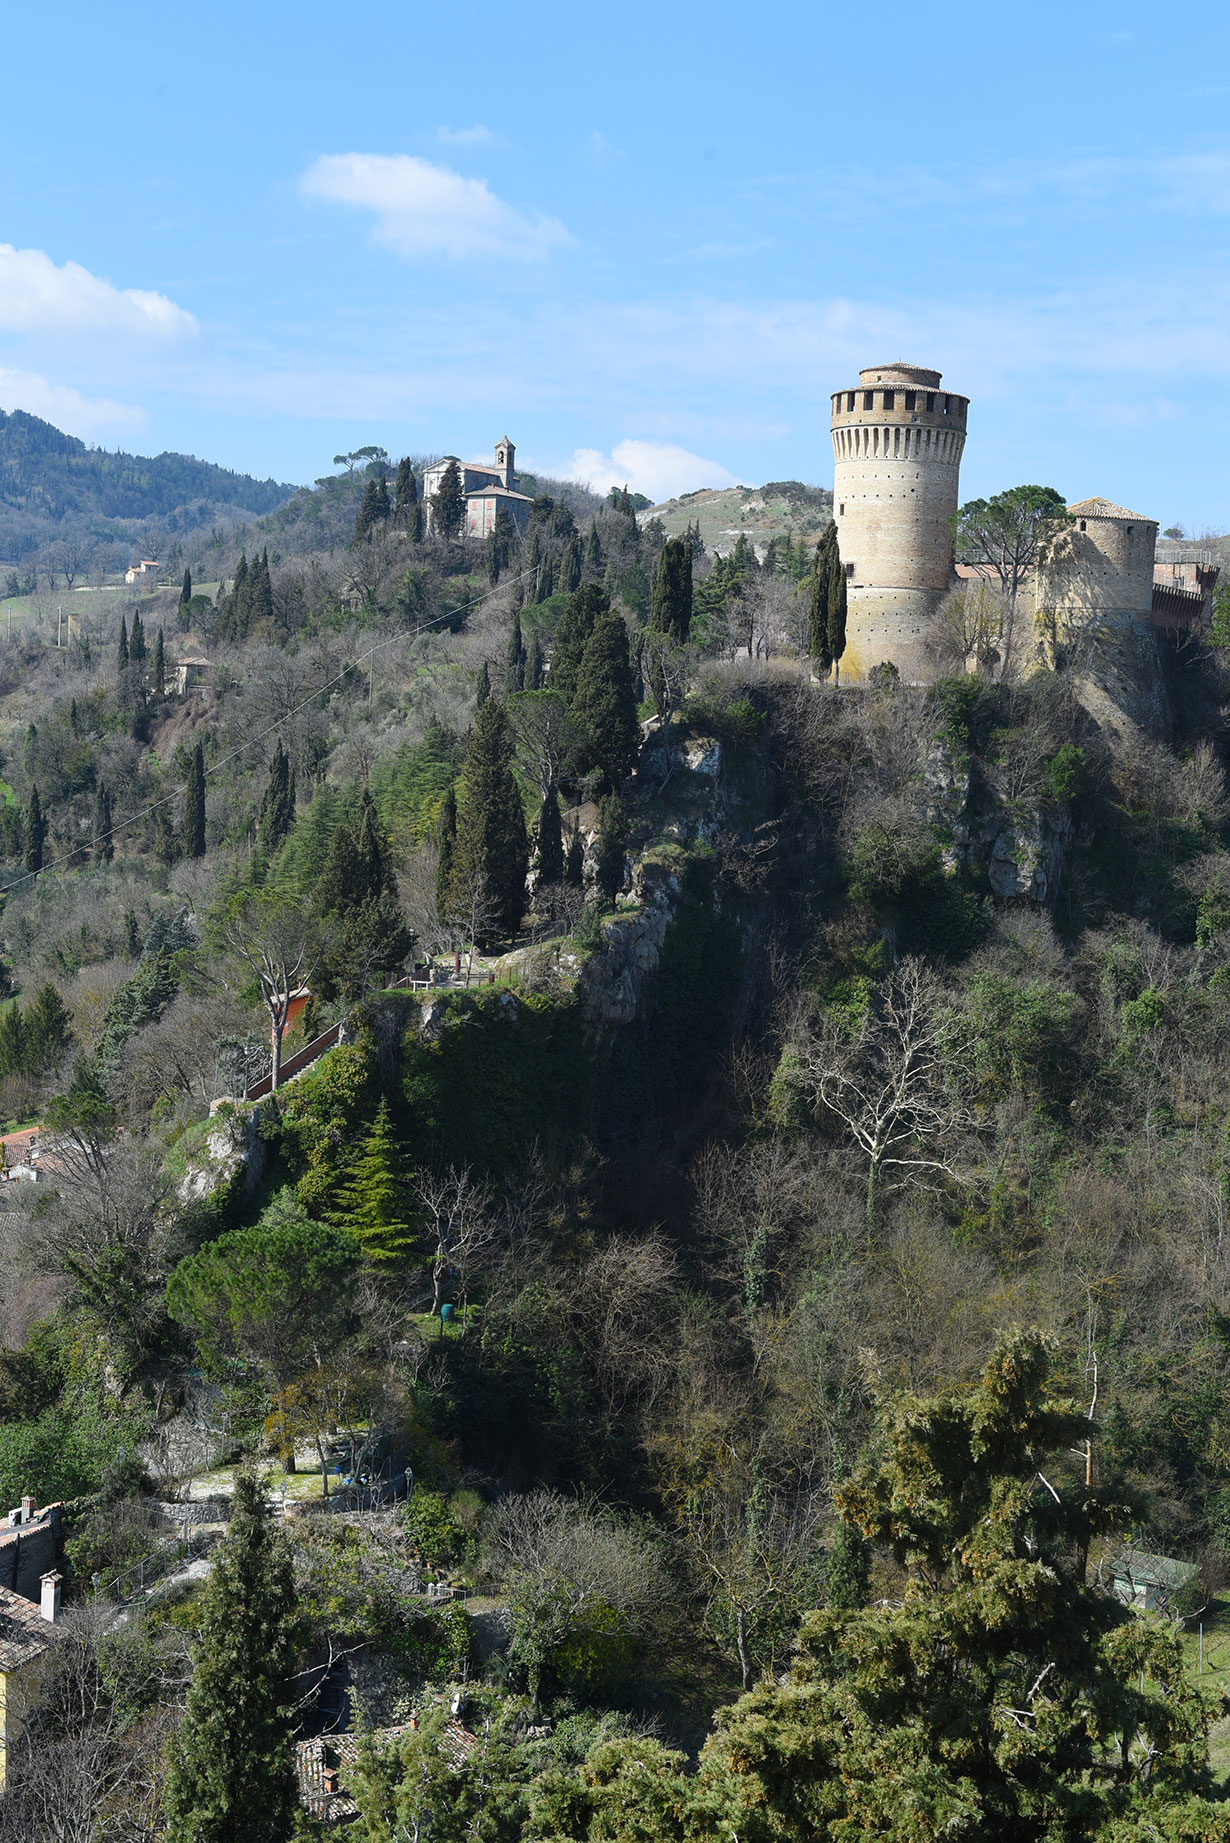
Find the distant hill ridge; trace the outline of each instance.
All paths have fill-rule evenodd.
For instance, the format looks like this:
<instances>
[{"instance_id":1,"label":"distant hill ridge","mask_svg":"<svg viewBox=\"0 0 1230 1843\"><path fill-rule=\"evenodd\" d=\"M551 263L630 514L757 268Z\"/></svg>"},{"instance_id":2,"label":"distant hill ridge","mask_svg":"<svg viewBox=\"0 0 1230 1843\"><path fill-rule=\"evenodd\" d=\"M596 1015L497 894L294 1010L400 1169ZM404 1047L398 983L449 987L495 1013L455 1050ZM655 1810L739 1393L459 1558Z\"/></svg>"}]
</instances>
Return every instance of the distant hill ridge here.
<instances>
[{"instance_id":1,"label":"distant hill ridge","mask_svg":"<svg viewBox=\"0 0 1230 1843\"><path fill-rule=\"evenodd\" d=\"M27 411L0 412L0 554L17 558L59 534L66 522L96 529L112 521L160 521L162 528L188 530L208 523L220 513L265 514L286 501L296 488L270 479L264 481L173 451L147 457L93 448Z\"/></svg>"},{"instance_id":2,"label":"distant hill ridge","mask_svg":"<svg viewBox=\"0 0 1230 1843\"><path fill-rule=\"evenodd\" d=\"M697 524L707 549L724 554L733 548L741 532L747 534L761 554L773 538L818 536L832 518L832 491L796 481L774 481L760 487L741 486L719 489L702 489L652 506L638 515L642 523L659 520L669 535L681 535L690 525Z\"/></svg>"}]
</instances>

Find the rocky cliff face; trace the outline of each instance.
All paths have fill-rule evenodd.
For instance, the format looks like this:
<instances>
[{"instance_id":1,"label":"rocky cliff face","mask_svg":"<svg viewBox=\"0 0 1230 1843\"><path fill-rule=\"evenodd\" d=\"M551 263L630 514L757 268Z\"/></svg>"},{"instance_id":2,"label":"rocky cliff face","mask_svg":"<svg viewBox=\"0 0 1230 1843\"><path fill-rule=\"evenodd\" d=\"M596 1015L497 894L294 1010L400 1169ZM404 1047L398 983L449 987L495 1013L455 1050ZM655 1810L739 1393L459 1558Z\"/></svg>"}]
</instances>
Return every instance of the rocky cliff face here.
<instances>
[{"instance_id":1,"label":"rocky cliff face","mask_svg":"<svg viewBox=\"0 0 1230 1843\"><path fill-rule=\"evenodd\" d=\"M970 757L947 745L938 745L925 767L929 820L945 840L943 855L947 869L985 875L995 900L1048 907L1055 903L1076 829L1069 814L1037 802L1012 799L996 781L994 770L982 763L976 779Z\"/></svg>"}]
</instances>

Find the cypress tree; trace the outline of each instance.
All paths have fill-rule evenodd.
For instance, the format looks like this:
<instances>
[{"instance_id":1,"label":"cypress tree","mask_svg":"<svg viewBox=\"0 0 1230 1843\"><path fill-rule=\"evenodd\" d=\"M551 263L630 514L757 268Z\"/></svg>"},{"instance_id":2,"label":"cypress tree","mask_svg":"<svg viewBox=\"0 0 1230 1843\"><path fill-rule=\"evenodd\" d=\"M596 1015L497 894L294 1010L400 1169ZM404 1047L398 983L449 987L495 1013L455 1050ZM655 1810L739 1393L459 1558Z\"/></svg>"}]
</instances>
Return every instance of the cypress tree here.
<instances>
[{"instance_id":1,"label":"cypress tree","mask_svg":"<svg viewBox=\"0 0 1230 1843\"><path fill-rule=\"evenodd\" d=\"M557 575L556 565L553 559L548 555L542 559L538 573L536 599L538 604L545 602L555 591Z\"/></svg>"},{"instance_id":2,"label":"cypress tree","mask_svg":"<svg viewBox=\"0 0 1230 1843\"><path fill-rule=\"evenodd\" d=\"M185 857L199 859L205 855L206 848L205 825L205 782L202 744L197 743L194 751L186 788L183 822L183 853Z\"/></svg>"},{"instance_id":3,"label":"cypress tree","mask_svg":"<svg viewBox=\"0 0 1230 1843\"><path fill-rule=\"evenodd\" d=\"M457 821L457 806L455 786L450 784L445 794L437 830L438 854L435 895L437 916L443 921L451 915L451 882L456 849Z\"/></svg>"},{"instance_id":4,"label":"cypress tree","mask_svg":"<svg viewBox=\"0 0 1230 1843\"><path fill-rule=\"evenodd\" d=\"M432 528L441 539L452 542L461 536L465 513L465 503L459 466L456 461L450 461L441 477L439 488L432 501Z\"/></svg>"},{"instance_id":5,"label":"cypress tree","mask_svg":"<svg viewBox=\"0 0 1230 1843\"><path fill-rule=\"evenodd\" d=\"M262 800L258 822L258 840L263 850L270 854L276 851L288 835L294 818L295 792L293 771L280 737L276 741L274 754L270 764L268 783Z\"/></svg>"},{"instance_id":6,"label":"cypress tree","mask_svg":"<svg viewBox=\"0 0 1230 1843\"><path fill-rule=\"evenodd\" d=\"M666 540L660 553L653 581L648 625L660 632L669 634L681 644L687 641L691 622L693 593L692 570L692 548L687 538L673 537Z\"/></svg>"},{"instance_id":7,"label":"cypress tree","mask_svg":"<svg viewBox=\"0 0 1230 1843\"><path fill-rule=\"evenodd\" d=\"M366 483L358 512L355 519L353 540L356 545L369 536L371 530L379 515L379 503L376 482L370 478Z\"/></svg>"},{"instance_id":8,"label":"cypress tree","mask_svg":"<svg viewBox=\"0 0 1230 1843\"><path fill-rule=\"evenodd\" d=\"M73 1042L70 1018L57 987L49 980L40 989L23 1018L29 1058L37 1071L41 1071L57 1061Z\"/></svg>"},{"instance_id":9,"label":"cypress tree","mask_svg":"<svg viewBox=\"0 0 1230 1843\"><path fill-rule=\"evenodd\" d=\"M185 568L180 599L181 603L188 603L191 599L193 591L191 572L189 568Z\"/></svg>"},{"instance_id":10,"label":"cypress tree","mask_svg":"<svg viewBox=\"0 0 1230 1843\"><path fill-rule=\"evenodd\" d=\"M854 1612L866 1607L870 1582L871 1552L866 1540L852 1524L842 1518L838 1522L824 1577L824 1597L826 1606L835 1611Z\"/></svg>"},{"instance_id":11,"label":"cypress tree","mask_svg":"<svg viewBox=\"0 0 1230 1843\"><path fill-rule=\"evenodd\" d=\"M152 673L153 685L156 695L160 697L165 694L166 680L164 631L161 625L157 632L154 651Z\"/></svg>"},{"instance_id":12,"label":"cypress tree","mask_svg":"<svg viewBox=\"0 0 1230 1843\"><path fill-rule=\"evenodd\" d=\"M617 893L622 883L629 826L626 809L618 794L608 794L599 802L595 881L604 901L609 905L613 904Z\"/></svg>"},{"instance_id":13,"label":"cypress tree","mask_svg":"<svg viewBox=\"0 0 1230 1843\"><path fill-rule=\"evenodd\" d=\"M23 740L23 767L28 777L32 774L37 757L38 729L34 723L30 723L27 727Z\"/></svg>"},{"instance_id":14,"label":"cypress tree","mask_svg":"<svg viewBox=\"0 0 1230 1843\"><path fill-rule=\"evenodd\" d=\"M391 516L392 508L386 479L382 474L377 483L375 514L375 523L386 523Z\"/></svg>"},{"instance_id":15,"label":"cypress tree","mask_svg":"<svg viewBox=\"0 0 1230 1843\"><path fill-rule=\"evenodd\" d=\"M100 782L97 787L95 804L93 830L95 860L104 863L111 862L114 856L113 840L110 835L112 830L112 803L110 793L104 782Z\"/></svg>"},{"instance_id":16,"label":"cypress tree","mask_svg":"<svg viewBox=\"0 0 1230 1843\"><path fill-rule=\"evenodd\" d=\"M134 615L128 649L130 663L136 667L142 666L146 657L146 645L143 626L139 612L134 612Z\"/></svg>"},{"instance_id":17,"label":"cypress tree","mask_svg":"<svg viewBox=\"0 0 1230 1843\"><path fill-rule=\"evenodd\" d=\"M47 823L43 814L37 783L32 785L26 818L26 839L24 857L25 870L30 873L38 873L43 868L47 829Z\"/></svg>"},{"instance_id":18,"label":"cypress tree","mask_svg":"<svg viewBox=\"0 0 1230 1843\"><path fill-rule=\"evenodd\" d=\"M459 815L452 885L455 906L463 913L468 892L482 879L493 913L483 946L503 934L515 934L525 908L525 884L528 861L528 841L520 796L513 772L513 738L502 704L489 698L478 716L469 743L464 772L464 796Z\"/></svg>"},{"instance_id":19,"label":"cypress tree","mask_svg":"<svg viewBox=\"0 0 1230 1843\"><path fill-rule=\"evenodd\" d=\"M372 1126L364 1138L328 1219L336 1226L345 1229L360 1244L367 1259L373 1263L387 1263L402 1260L415 1238L412 1202L405 1155L395 1133L387 1101L381 1100Z\"/></svg>"},{"instance_id":20,"label":"cypress tree","mask_svg":"<svg viewBox=\"0 0 1230 1843\"><path fill-rule=\"evenodd\" d=\"M526 652L524 679L524 690L535 691L543 688L544 680L544 666L541 645L537 629L533 629L531 633Z\"/></svg>"},{"instance_id":21,"label":"cypress tree","mask_svg":"<svg viewBox=\"0 0 1230 1843\"><path fill-rule=\"evenodd\" d=\"M25 1024L17 999L13 998L0 1013L0 1076L6 1077L28 1073L29 1051Z\"/></svg>"},{"instance_id":22,"label":"cypress tree","mask_svg":"<svg viewBox=\"0 0 1230 1843\"><path fill-rule=\"evenodd\" d=\"M579 889L583 887L584 859L584 847L579 825L574 825L570 839L564 867L564 881L568 886Z\"/></svg>"},{"instance_id":23,"label":"cypress tree","mask_svg":"<svg viewBox=\"0 0 1230 1843\"><path fill-rule=\"evenodd\" d=\"M122 685L124 677L128 667L130 658L127 628L125 618L122 614L121 620L117 652L117 682Z\"/></svg>"},{"instance_id":24,"label":"cypress tree","mask_svg":"<svg viewBox=\"0 0 1230 1843\"><path fill-rule=\"evenodd\" d=\"M261 1482L249 1471L235 1478L232 1518L202 1594L197 1632L200 1643L184 1718L174 1745L166 1793L167 1843L289 1843L298 1819L298 1795L293 1764L291 1679L296 1657L296 1599L290 1559L284 1538L273 1527Z\"/></svg>"},{"instance_id":25,"label":"cypress tree","mask_svg":"<svg viewBox=\"0 0 1230 1843\"><path fill-rule=\"evenodd\" d=\"M178 859L178 845L172 823L169 803L161 800L155 807L151 815L148 836L150 849L158 862L167 867L172 866Z\"/></svg>"},{"instance_id":26,"label":"cypress tree","mask_svg":"<svg viewBox=\"0 0 1230 1843\"><path fill-rule=\"evenodd\" d=\"M273 601L267 549L254 562L248 585L248 612L246 632L257 631L267 631L273 621Z\"/></svg>"},{"instance_id":27,"label":"cypress tree","mask_svg":"<svg viewBox=\"0 0 1230 1843\"><path fill-rule=\"evenodd\" d=\"M403 528L407 528L412 510L418 502L418 485L410 457L403 457L398 464L395 480L393 506L396 523Z\"/></svg>"},{"instance_id":28,"label":"cypress tree","mask_svg":"<svg viewBox=\"0 0 1230 1843\"><path fill-rule=\"evenodd\" d=\"M411 542L418 544L422 542L424 534L424 521L423 506L421 500L417 500L412 507L407 523L407 527Z\"/></svg>"},{"instance_id":29,"label":"cypress tree","mask_svg":"<svg viewBox=\"0 0 1230 1843\"><path fill-rule=\"evenodd\" d=\"M484 660L481 667L476 687L475 700L475 714L480 713L490 697L490 677L488 663Z\"/></svg>"},{"instance_id":30,"label":"cypress tree","mask_svg":"<svg viewBox=\"0 0 1230 1843\"><path fill-rule=\"evenodd\" d=\"M558 592L575 592L581 585L583 566L583 555L579 537L574 533L570 538L560 558L556 588Z\"/></svg>"},{"instance_id":31,"label":"cypress tree","mask_svg":"<svg viewBox=\"0 0 1230 1843\"><path fill-rule=\"evenodd\" d=\"M577 677L585 647L599 615L609 610L610 602L604 590L597 585L589 584L577 591L563 611L556 628L549 673L549 688L560 693L567 704L571 704L576 689Z\"/></svg>"},{"instance_id":32,"label":"cypress tree","mask_svg":"<svg viewBox=\"0 0 1230 1843\"><path fill-rule=\"evenodd\" d=\"M581 658L571 708L574 716L588 731L590 760L601 769L609 786L616 787L635 767L640 739L634 678L629 652L627 629L622 618L611 609L598 616Z\"/></svg>"},{"instance_id":33,"label":"cypress tree","mask_svg":"<svg viewBox=\"0 0 1230 1843\"><path fill-rule=\"evenodd\" d=\"M841 561L836 542L834 540L829 584L828 605L827 648L836 669L835 677L839 678L839 665L846 646L847 601L847 582L845 569Z\"/></svg>"},{"instance_id":34,"label":"cypress tree","mask_svg":"<svg viewBox=\"0 0 1230 1843\"><path fill-rule=\"evenodd\" d=\"M525 687L526 654L522 634L519 612L515 612L506 650L505 683L505 696L522 691Z\"/></svg>"},{"instance_id":35,"label":"cypress tree","mask_svg":"<svg viewBox=\"0 0 1230 1843\"><path fill-rule=\"evenodd\" d=\"M557 794L552 784L543 800L537 822L535 842L539 885L559 884L563 876L564 860L561 819Z\"/></svg>"},{"instance_id":36,"label":"cypress tree","mask_svg":"<svg viewBox=\"0 0 1230 1843\"><path fill-rule=\"evenodd\" d=\"M816 547L810 581L809 598L809 651L815 668L822 676L827 677L832 670L832 656L829 649L828 630L829 596L833 546L829 534L835 532L835 526L829 525Z\"/></svg>"},{"instance_id":37,"label":"cypress tree","mask_svg":"<svg viewBox=\"0 0 1230 1843\"><path fill-rule=\"evenodd\" d=\"M584 555L584 569L586 576L592 580L600 577L603 571L604 561L602 547L595 518L593 518L586 539Z\"/></svg>"}]
</instances>

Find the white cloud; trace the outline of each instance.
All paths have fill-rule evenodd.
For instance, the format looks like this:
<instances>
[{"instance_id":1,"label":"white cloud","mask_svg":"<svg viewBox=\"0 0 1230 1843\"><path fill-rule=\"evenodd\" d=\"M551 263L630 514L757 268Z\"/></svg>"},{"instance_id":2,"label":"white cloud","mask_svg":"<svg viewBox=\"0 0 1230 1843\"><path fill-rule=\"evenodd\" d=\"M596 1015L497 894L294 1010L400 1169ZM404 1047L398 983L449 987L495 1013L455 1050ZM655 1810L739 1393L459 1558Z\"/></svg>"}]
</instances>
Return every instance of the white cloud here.
<instances>
[{"instance_id":1,"label":"white cloud","mask_svg":"<svg viewBox=\"0 0 1230 1843\"><path fill-rule=\"evenodd\" d=\"M493 131L480 123L468 128L453 128L446 126L439 127L436 132L436 138L442 143L461 146L494 145L501 139Z\"/></svg>"},{"instance_id":2,"label":"white cloud","mask_svg":"<svg viewBox=\"0 0 1230 1843\"><path fill-rule=\"evenodd\" d=\"M563 476L587 483L596 492L605 493L614 487L627 486L631 491L645 494L656 503L702 487L724 487L737 484L735 477L719 464L699 456L678 445L625 438L614 446L610 457L592 449L577 449Z\"/></svg>"},{"instance_id":3,"label":"white cloud","mask_svg":"<svg viewBox=\"0 0 1230 1843\"><path fill-rule=\"evenodd\" d=\"M376 216L373 237L406 257L445 255L456 258L541 258L556 246L572 241L562 223L540 214L528 218L495 196L484 180L467 178L412 155L350 154L319 157L303 177L302 186L306 195L371 210Z\"/></svg>"},{"instance_id":4,"label":"white cloud","mask_svg":"<svg viewBox=\"0 0 1230 1843\"><path fill-rule=\"evenodd\" d=\"M46 253L33 249L19 250L9 244L0 244L0 330L38 333L53 329L85 330L151 336L162 340L183 338L197 330L194 317L161 293L134 289L118 289L73 261L57 266Z\"/></svg>"},{"instance_id":5,"label":"white cloud","mask_svg":"<svg viewBox=\"0 0 1230 1843\"><path fill-rule=\"evenodd\" d=\"M89 441L110 433L145 428L151 419L142 408L106 399L89 399L70 386L58 385L35 373L0 366L0 409L8 411L20 409L41 417L67 432Z\"/></svg>"}]
</instances>

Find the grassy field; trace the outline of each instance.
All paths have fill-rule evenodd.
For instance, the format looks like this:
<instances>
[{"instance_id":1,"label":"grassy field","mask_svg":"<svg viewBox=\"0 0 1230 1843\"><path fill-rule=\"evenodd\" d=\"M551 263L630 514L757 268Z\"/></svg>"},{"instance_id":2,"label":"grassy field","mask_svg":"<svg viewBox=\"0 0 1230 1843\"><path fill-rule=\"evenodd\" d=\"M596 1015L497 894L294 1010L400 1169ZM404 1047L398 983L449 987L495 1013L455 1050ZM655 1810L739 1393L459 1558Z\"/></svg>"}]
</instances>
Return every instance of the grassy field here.
<instances>
[{"instance_id":1,"label":"grassy field","mask_svg":"<svg viewBox=\"0 0 1230 1843\"><path fill-rule=\"evenodd\" d=\"M690 524L697 523L707 549L723 554L730 552L742 531L751 538L760 554L774 537L815 538L830 521L831 495L825 491L823 504L815 504L758 488L739 487L726 489L705 489L662 503L639 515L642 522L652 519L660 520L668 535L681 535Z\"/></svg>"}]
</instances>

